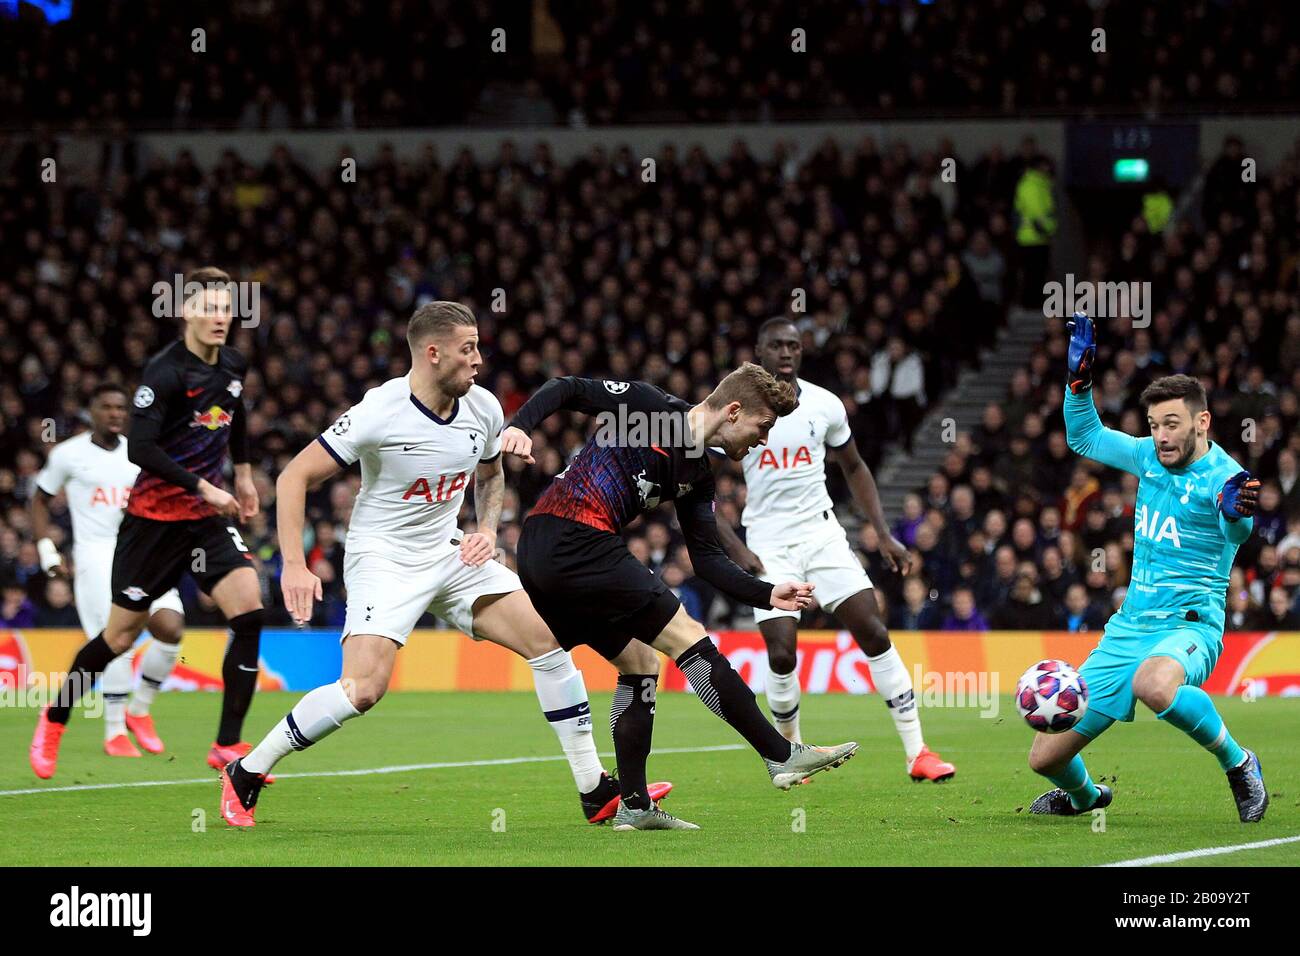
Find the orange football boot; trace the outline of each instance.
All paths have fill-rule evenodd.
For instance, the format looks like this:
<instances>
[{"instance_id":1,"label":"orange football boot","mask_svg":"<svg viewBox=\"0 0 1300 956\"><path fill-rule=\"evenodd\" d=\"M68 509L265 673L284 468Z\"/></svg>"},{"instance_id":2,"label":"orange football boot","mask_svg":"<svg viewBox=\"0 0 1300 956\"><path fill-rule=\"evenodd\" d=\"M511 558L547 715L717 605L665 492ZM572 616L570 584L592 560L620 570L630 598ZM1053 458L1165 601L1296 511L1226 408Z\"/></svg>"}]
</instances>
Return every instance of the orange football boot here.
<instances>
[{"instance_id":1,"label":"orange football boot","mask_svg":"<svg viewBox=\"0 0 1300 956\"><path fill-rule=\"evenodd\" d=\"M106 739L104 743L104 750L107 755L114 757L142 757L141 753L126 734L122 733Z\"/></svg>"},{"instance_id":2,"label":"orange football boot","mask_svg":"<svg viewBox=\"0 0 1300 956\"><path fill-rule=\"evenodd\" d=\"M207 764L214 769L221 770L233 761L247 755L252 749L252 745L242 741L232 745L224 746L214 743L207 756ZM274 776L267 775L264 782L271 785L275 780Z\"/></svg>"},{"instance_id":3,"label":"orange football boot","mask_svg":"<svg viewBox=\"0 0 1300 956\"><path fill-rule=\"evenodd\" d=\"M61 739L66 729L66 724L52 723L48 718L48 708L41 712L29 750L30 763L37 776L42 779L49 779L54 775L57 765L58 755Z\"/></svg>"},{"instance_id":4,"label":"orange football boot","mask_svg":"<svg viewBox=\"0 0 1300 956\"><path fill-rule=\"evenodd\" d=\"M916 782L927 780L938 782L946 781L955 775L956 769L954 765L943 760L939 755L925 747L913 760L908 767L909 776Z\"/></svg>"},{"instance_id":5,"label":"orange football boot","mask_svg":"<svg viewBox=\"0 0 1300 956\"><path fill-rule=\"evenodd\" d=\"M239 767L237 759L221 769L221 815L229 826L249 829L255 825L255 807L260 790L266 779L264 775L251 774ZM242 788L245 792L241 798L240 788L236 786L232 773L240 777L244 784Z\"/></svg>"},{"instance_id":6,"label":"orange football boot","mask_svg":"<svg viewBox=\"0 0 1300 956\"><path fill-rule=\"evenodd\" d=\"M126 728L135 737L141 748L152 754L160 754L164 752L164 745L156 731L151 715L133 716L128 712L125 717Z\"/></svg>"}]
</instances>

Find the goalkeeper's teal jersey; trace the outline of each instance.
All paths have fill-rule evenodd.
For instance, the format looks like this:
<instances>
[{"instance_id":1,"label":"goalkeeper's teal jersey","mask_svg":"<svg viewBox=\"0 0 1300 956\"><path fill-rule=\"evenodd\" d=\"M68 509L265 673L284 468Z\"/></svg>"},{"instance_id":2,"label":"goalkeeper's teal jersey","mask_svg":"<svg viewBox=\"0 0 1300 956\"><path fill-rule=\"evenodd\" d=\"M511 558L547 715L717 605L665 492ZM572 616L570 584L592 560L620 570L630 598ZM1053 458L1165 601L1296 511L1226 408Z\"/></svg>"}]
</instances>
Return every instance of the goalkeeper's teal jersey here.
<instances>
[{"instance_id":1,"label":"goalkeeper's teal jersey","mask_svg":"<svg viewBox=\"0 0 1300 956\"><path fill-rule=\"evenodd\" d=\"M1207 453L1183 469L1168 469L1158 460L1153 437L1137 438L1103 426L1089 391L1076 396L1066 389L1064 411L1069 446L1078 454L1136 475L1139 479L1135 516L1133 570L1125 601L1118 613L1125 623L1137 626L1155 625L1167 618L1196 609L1201 621L1219 630L1223 628L1229 574L1238 546L1248 538L1254 525L1251 517L1230 521L1218 509L1218 496L1228 478L1242 470L1240 465L1212 441Z\"/></svg>"}]
</instances>

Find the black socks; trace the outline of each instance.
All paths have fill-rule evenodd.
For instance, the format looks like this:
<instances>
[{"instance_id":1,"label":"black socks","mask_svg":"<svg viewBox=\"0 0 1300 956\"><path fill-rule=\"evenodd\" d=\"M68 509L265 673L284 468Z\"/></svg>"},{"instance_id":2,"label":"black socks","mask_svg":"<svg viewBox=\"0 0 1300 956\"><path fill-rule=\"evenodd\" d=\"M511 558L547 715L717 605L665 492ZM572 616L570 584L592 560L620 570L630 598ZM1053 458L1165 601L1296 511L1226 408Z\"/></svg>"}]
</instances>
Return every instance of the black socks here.
<instances>
[{"instance_id":1,"label":"black socks","mask_svg":"<svg viewBox=\"0 0 1300 956\"><path fill-rule=\"evenodd\" d=\"M106 642L102 633L81 647L55 700L48 709L48 718L52 723L67 724L70 718L71 709L92 686L102 672L118 655Z\"/></svg>"},{"instance_id":2,"label":"black socks","mask_svg":"<svg viewBox=\"0 0 1300 956\"><path fill-rule=\"evenodd\" d=\"M766 759L781 762L789 759L791 744L768 722L758 707L753 693L709 638L705 637L682 654L676 661L703 704L734 727L757 752Z\"/></svg>"},{"instance_id":3,"label":"black socks","mask_svg":"<svg viewBox=\"0 0 1300 956\"><path fill-rule=\"evenodd\" d=\"M631 808L641 810L648 809L650 804L646 772L646 762L651 749L657 679L655 674L620 674L611 706L610 723L618 769L619 782L622 801Z\"/></svg>"},{"instance_id":4,"label":"black socks","mask_svg":"<svg viewBox=\"0 0 1300 956\"><path fill-rule=\"evenodd\" d=\"M260 608L232 618L228 624L232 636L224 658L222 671L224 690L220 723L216 743L220 746L230 746L242 740L242 726L254 695L258 675L260 638L264 613Z\"/></svg>"}]
</instances>

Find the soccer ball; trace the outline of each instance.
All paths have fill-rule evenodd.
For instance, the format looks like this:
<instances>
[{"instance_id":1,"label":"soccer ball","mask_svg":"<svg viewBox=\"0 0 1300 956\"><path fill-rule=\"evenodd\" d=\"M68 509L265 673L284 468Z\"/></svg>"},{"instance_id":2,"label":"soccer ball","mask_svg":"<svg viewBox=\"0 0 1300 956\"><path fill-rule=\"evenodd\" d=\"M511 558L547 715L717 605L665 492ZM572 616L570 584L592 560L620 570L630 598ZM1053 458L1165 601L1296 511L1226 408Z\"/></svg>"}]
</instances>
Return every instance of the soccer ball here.
<instances>
[{"instance_id":1,"label":"soccer ball","mask_svg":"<svg viewBox=\"0 0 1300 956\"><path fill-rule=\"evenodd\" d=\"M1081 721L1087 710L1088 693L1085 681L1073 667L1064 661L1050 659L1038 662L1025 671L1018 681L1016 693L1016 705L1019 713L1034 730L1054 734L1072 729Z\"/></svg>"}]
</instances>

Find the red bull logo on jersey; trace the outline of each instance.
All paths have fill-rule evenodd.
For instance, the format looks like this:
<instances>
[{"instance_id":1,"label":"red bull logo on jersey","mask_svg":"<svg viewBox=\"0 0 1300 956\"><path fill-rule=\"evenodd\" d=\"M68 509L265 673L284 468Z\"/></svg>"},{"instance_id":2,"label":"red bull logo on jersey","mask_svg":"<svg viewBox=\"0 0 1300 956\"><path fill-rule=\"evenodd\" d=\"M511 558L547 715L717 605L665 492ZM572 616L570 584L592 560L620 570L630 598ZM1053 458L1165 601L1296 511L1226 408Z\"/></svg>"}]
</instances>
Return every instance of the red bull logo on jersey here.
<instances>
[{"instance_id":1,"label":"red bull logo on jersey","mask_svg":"<svg viewBox=\"0 0 1300 956\"><path fill-rule=\"evenodd\" d=\"M196 428L200 427L215 431L223 427L229 427L233 418L232 414L219 406L214 405L204 412L195 411L190 427Z\"/></svg>"},{"instance_id":2,"label":"red bull logo on jersey","mask_svg":"<svg viewBox=\"0 0 1300 956\"><path fill-rule=\"evenodd\" d=\"M760 470L766 467L777 468L792 468L803 464L812 465L812 460L809 448L805 446L800 446L791 457L789 448L782 448L780 460L772 448L764 448L757 466Z\"/></svg>"},{"instance_id":3,"label":"red bull logo on jersey","mask_svg":"<svg viewBox=\"0 0 1300 956\"><path fill-rule=\"evenodd\" d=\"M1135 535L1148 537L1155 543L1165 540L1170 540L1176 548L1181 548L1181 541L1176 521L1172 515L1163 516L1163 521L1159 510L1149 511L1144 503L1136 509L1135 518Z\"/></svg>"}]
</instances>

